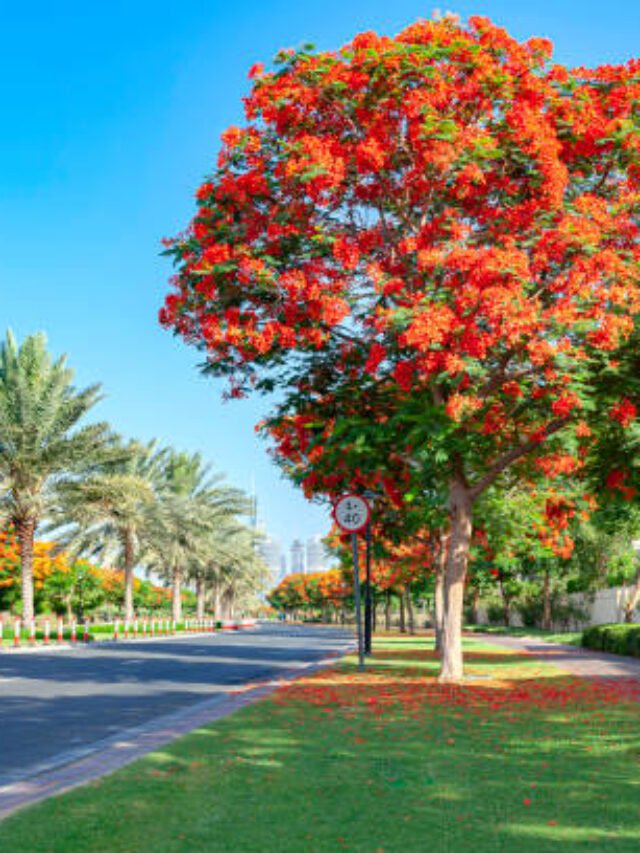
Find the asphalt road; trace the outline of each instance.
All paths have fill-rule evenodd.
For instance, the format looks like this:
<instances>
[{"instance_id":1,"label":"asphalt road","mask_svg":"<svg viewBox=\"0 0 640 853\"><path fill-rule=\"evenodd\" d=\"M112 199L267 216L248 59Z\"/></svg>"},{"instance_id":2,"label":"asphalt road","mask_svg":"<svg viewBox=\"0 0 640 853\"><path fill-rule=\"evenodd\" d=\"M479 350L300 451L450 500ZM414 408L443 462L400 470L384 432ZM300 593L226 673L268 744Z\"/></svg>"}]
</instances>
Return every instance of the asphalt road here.
<instances>
[{"instance_id":1,"label":"asphalt road","mask_svg":"<svg viewBox=\"0 0 640 853\"><path fill-rule=\"evenodd\" d=\"M27 654L0 653L0 787L38 773L88 751L99 742L191 706L249 682L270 678L326 657L331 652L343 650L352 637L342 630L302 626L266 625L240 632L92 646L56 651L40 651Z\"/></svg>"}]
</instances>

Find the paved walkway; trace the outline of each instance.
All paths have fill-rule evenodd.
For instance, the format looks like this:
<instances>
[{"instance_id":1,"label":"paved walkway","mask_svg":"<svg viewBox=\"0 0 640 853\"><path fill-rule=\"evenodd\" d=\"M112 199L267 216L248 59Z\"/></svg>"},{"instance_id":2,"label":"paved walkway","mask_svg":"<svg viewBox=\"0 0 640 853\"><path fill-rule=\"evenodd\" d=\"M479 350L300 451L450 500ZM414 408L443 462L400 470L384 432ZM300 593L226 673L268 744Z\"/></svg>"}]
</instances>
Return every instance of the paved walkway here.
<instances>
[{"instance_id":1,"label":"paved walkway","mask_svg":"<svg viewBox=\"0 0 640 853\"><path fill-rule=\"evenodd\" d=\"M613 678L635 678L640 680L640 659L632 658L594 651L575 646L555 644L532 638L517 637L475 633L474 636L481 636L489 642L539 657L550 663L575 675L586 677Z\"/></svg>"}]
</instances>

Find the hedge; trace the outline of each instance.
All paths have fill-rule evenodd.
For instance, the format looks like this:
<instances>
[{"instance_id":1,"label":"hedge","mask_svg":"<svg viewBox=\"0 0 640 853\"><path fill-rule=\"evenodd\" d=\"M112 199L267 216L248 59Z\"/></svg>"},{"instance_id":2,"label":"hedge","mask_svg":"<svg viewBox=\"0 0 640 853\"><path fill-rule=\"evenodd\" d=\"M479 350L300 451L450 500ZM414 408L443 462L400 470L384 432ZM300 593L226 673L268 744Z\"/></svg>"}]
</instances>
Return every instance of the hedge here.
<instances>
[{"instance_id":1,"label":"hedge","mask_svg":"<svg viewBox=\"0 0 640 853\"><path fill-rule=\"evenodd\" d=\"M589 627L583 631L581 645L586 648L640 658L640 624L623 624L608 624Z\"/></svg>"}]
</instances>

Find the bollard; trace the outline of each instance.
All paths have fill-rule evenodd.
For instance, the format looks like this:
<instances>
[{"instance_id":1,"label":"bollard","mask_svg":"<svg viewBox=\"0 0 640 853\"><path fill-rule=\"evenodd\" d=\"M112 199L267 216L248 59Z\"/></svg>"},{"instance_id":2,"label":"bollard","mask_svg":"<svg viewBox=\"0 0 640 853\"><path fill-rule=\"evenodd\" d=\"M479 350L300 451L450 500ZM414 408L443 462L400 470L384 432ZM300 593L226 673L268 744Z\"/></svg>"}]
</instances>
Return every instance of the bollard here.
<instances>
[{"instance_id":1,"label":"bollard","mask_svg":"<svg viewBox=\"0 0 640 853\"><path fill-rule=\"evenodd\" d=\"M115 618L114 625L114 632L113 637L114 641L118 641L119 627L119 620Z\"/></svg>"},{"instance_id":2,"label":"bollard","mask_svg":"<svg viewBox=\"0 0 640 853\"><path fill-rule=\"evenodd\" d=\"M171 625L171 633L174 634L175 634L177 629L176 622L175 620L172 620Z\"/></svg>"},{"instance_id":3,"label":"bollard","mask_svg":"<svg viewBox=\"0 0 640 853\"><path fill-rule=\"evenodd\" d=\"M14 646L19 646L20 642L21 630L20 619L16 619L14 623Z\"/></svg>"},{"instance_id":4,"label":"bollard","mask_svg":"<svg viewBox=\"0 0 640 853\"><path fill-rule=\"evenodd\" d=\"M62 643L64 639L64 634L63 619L58 617L57 626L57 642Z\"/></svg>"},{"instance_id":5,"label":"bollard","mask_svg":"<svg viewBox=\"0 0 640 853\"><path fill-rule=\"evenodd\" d=\"M35 620L31 620L29 634L29 641L31 646L35 645L36 635L36 627Z\"/></svg>"},{"instance_id":6,"label":"bollard","mask_svg":"<svg viewBox=\"0 0 640 853\"><path fill-rule=\"evenodd\" d=\"M89 625L88 620L85 620L84 625L84 630L83 639L85 643L89 643Z\"/></svg>"},{"instance_id":7,"label":"bollard","mask_svg":"<svg viewBox=\"0 0 640 853\"><path fill-rule=\"evenodd\" d=\"M127 639L129 638L129 620L125 618L124 629L124 638Z\"/></svg>"},{"instance_id":8,"label":"bollard","mask_svg":"<svg viewBox=\"0 0 640 853\"><path fill-rule=\"evenodd\" d=\"M150 622L150 636L153 637L155 633L155 621L153 617Z\"/></svg>"},{"instance_id":9,"label":"bollard","mask_svg":"<svg viewBox=\"0 0 640 853\"><path fill-rule=\"evenodd\" d=\"M48 645L50 640L50 622L48 619L45 621L44 630L44 636L43 640L44 644Z\"/></svg>"},{"instance_id":10,"label":"bollard","mask_svg":"<svg viewBox=\"0 0 640 853\"><path fill-rule=\"evenodd\" d=\"M77 641L77 624L75 619L73 619L71 623L70 638L71 642L74 643Z\"/></svg>"},{"instance_id":11,"label":"bollard","mask_svg":"<svg viewBox=\"0 0 640 853\"><path fill-rule=\"evenodd\" d=\"M146 618L142 620L141 631L142 629L142 635L143 639L146 638L147 630L147 620Z\"/></svg>"},{"instance_id":12,"label":"bollard","mask_svg":"<svg viewBox=\"0 0 640 853\"><path fill-rule=\"evenodd\" d=\"M133 638L137 640L138 634L138 626L139 628L138 621L137 617L134 621L133 628Z\"/></svg>"}]
</instances>

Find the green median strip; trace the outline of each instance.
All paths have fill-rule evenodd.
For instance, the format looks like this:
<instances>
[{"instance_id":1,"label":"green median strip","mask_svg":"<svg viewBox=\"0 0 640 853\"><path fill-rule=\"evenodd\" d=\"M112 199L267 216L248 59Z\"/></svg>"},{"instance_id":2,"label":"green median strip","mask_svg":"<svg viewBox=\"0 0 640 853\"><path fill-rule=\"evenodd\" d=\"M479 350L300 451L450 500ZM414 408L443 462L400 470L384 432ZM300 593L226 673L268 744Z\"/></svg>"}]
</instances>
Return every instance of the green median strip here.
<instances>
[{"instance_id":1,"label":"green median strip","mask_svg":"<svg viewBox=\"0 0 640 853\"><path fill-rule=\"evenodd\" d=\"M281 688L269 698L192 733L103 779L19 812L0 824L0 849L39 851L213 851L354 851L372 853L463 851L536 853L592 850L633 851L640 849L640 822L638 818L638 763L640 759L640 686L631 680L589 682L567 675L553 667L474 638L466 641L468 679L463 685L442 687L436 683L437 659L424 638L387 637L374 643L375 653L364 675L357 672L354 658Z\"/></svg>"}]
</instances>

